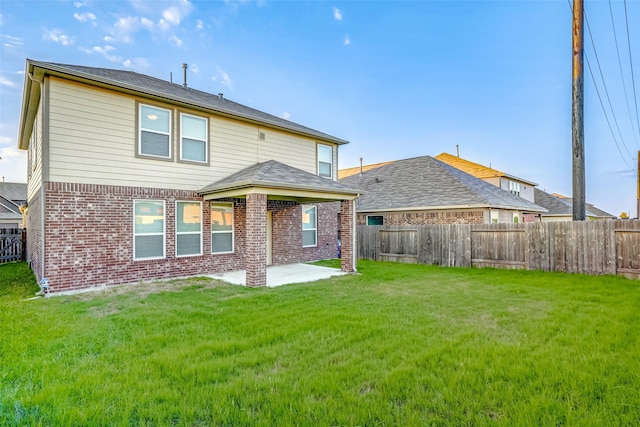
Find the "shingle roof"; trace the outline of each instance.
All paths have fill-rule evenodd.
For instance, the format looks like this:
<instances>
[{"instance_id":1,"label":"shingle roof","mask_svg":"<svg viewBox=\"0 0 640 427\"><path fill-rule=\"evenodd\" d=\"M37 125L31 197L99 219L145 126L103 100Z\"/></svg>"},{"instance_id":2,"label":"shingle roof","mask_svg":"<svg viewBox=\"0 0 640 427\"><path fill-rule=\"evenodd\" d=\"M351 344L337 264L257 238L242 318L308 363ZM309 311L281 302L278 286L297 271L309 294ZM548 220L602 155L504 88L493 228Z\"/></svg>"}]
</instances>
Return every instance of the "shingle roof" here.
<instances>
[{"instance_id":1,"label":"shingle roof","mask_svg":"<svg viewBox=\"0 0 640 427\"><path fill-rule=\"evenodd\" d=\"M365 193L358 198L358 210L362 211L392 209L421 209L455 207L488 207L518 210L529 212L546 212L544 208L539 206L437 160L429 156L424 156L402 160L398 160L365 172L361 175L353 175L339 181L344 184L361 190Z\"/></svg>"},{"instance_id":2,"label":"shingle roof","mask_svg":"<svg viewBox=\"0 0 640 427\"><path fill-rule=\"evenodd\" d=\"M359 191L335 181L321 177L273 160L255 164L209 185L198 191L201 195L241 188L262 187L307 190L316 192L337 193L356 195Z\"/></svg>"},{"instance_id":3,"label":"shingle roof","mask_svg":"<svg viewBox=\"0 0 640 427\"><path fill-rule=\"evenodd\" d=\"M182 102L239 118L259 122L263 124L292 131L338 144L345 144L349 142L333 136L281 118L246 106L217 95L190 88L186 88L182 85L131 71L44 62L28 60L33 65L41 68L82 78L146 94L164 97L168 100Z\"/></svg>"},{"instance_id":4,"label":"shingle roof","mask_svg":"<svg viewBox=\"0 0 640 427\"><path fill-rule=\"evenodd\" d=\"M544 216L573 216L572 199L564 196L560 197L545 192L534 187L534 199L535 203L546 208L548 211ZM616 216L599 209L592 205L593 204L585 203L585 213L587 217L608 218L616 218Z\"/></svg>"},{"instance_id":5,"label":"shingle roof","mask_svg":"<svg viewBox=\"0 0 640 427\"><path fill-rule=\"evenodd\" d=\"M477 178L483 179L495 177L505 177L531 185L536 186L537 184L533 182L507 174L501 171L488 167L482 165L447 153L441 153L434 158L462 171L472 175Z\"/></svg>"},{"instance_id":6,"label":"shingle roof","mask_svg":"<svg viewBox=\"0 0 640 427\"><path fill-rule=\"evenodd\" d=\"M22 183L0 182L0 194L18 205L27 200L27 183Z\"/></svg>"}]
</instances>

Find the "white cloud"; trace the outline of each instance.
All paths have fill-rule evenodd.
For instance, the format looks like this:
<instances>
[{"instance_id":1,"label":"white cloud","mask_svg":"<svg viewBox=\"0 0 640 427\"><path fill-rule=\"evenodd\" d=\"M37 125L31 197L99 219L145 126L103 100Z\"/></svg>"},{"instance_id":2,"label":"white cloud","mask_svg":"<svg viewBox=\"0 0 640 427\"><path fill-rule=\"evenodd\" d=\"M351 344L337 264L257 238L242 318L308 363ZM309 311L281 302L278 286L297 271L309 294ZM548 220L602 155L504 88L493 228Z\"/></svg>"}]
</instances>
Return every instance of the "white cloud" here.
<instances>
[{"instance_id":1,"label":"white cloud","mask_svg":"<svg viewBox=\"0 0 640 427\"><path fill-rule=\"evenodd\" d=\"M11 48L15 48L20 47L23 45L23 41L21 38L7 35L0 35L2 39L2 43L4 47Z\"/></svg>"},{"instance_id":2,"label":"white cloud","mask_svg":"<svg viewBox=\"0 0 640 427\"><path fill-rule=\"evenodd\" d=\"M218 80L222 85L226 86L232 90L233 90L233 82L230 76L223 70L219 67L217 69L218 76L212 76L212 80L217 82Z\"/></svg>"},{"instance_id":3,"label":"white cloud","mask_svg":"<svg viewBox=\"0 0 640 427\"><path fill-rule=\"evenodd\" d=\"M285 111L280 114L280 117L286 120L289 120L291 116L291 114L290 113Z\"/></svg>"},{"instance_id":4,"label":"white cloud","mask_svg":"<svg viewBox=\"0 0 640 427\"><path fill-rule=\"evenodd\" d=\"M1 76L0 77L0 85L10 87L16 87L16 84L12 81Z\"/></svg>"},{"instance_id":5,"label":"white cloud","mask_svg":"<svg viewBox=\"0 0 640 427\"><path fill-rule=\"evenodd\" d=\"M343 17L342 15L342 11L336 7L331 8L333 12L333 16L336 21L342 21Z\"/></svg>"},{"instance_id":6,"label":"white cloud","mask_svg":"<svg viewBox=\"0 0 640 427\"><path fill-rule=\"evenodd\" d=\"M73 16L77 20L84 23L87 22L91 22L94 26L97 25L96 20L96 15L90 12L80 13L75 12Z\"/></svg>"},{"instance_id":7,"label":"white cloud","mask_svg":"<svg viewBox=\"0 0 640 427\"><path fill-rule=\"evenodd\" d=\"M122 41L129 43L133 41L132 35L139 29L140 23L140 19L137 17L128 16L126 17L120 17L114 24L112 29L111 34L114 40Z\"/></svg>"},{"instance_id":8,"label":"white cloud","mask_svg":"<svg viewBox=\"0 0 640 427\"><path fill-rule=\"evenodd\" d=\"M192 8L192 4L187 0L179 0L176 4L169 7L163 10L162 15L163 19L170 24L174 26L179 25L184 18L191 12Z\"/></svg>"},{"instance_id":9,"label":"white cloud","mask_svg":"<svg viewBox=\"0 0 640 427\"><path fill-rule=\"evenodd\" d=\"M179 38L177 36L173 35L171 38L171 40L177 45L175 46L181 47L183 45L183 41Z\"/></svg>"},{"instance_id":10,"label":"white cloud","mask_svg":"<svg viewBox=\"0 0 640 427\"><path fill-rule=\"evenodd\" d=\"M152 29L154 25L152 21L149 19L145 17L141 17L140 21L143 27L148 28L146 29L150 30Z\"/></svg>"},{"instance_id":11,"label":"white cloud","mask_svg":"<svg viewBox=\"0 0 640 427\"><path fill-rule=\"evenodd\" d=\"M349 45L351 44L351 40L349 35L346 35L343 41L343 45Z\"/></svg>"},{"instance_id":12,"label":"white cloud","mask_svg":"<svg viewBox=\"0 0 640 427\"><path fill-rule=\"evenodd\" d=\"M137 58L129 59L123 61L122 65L126 68L137 70L141 70L149 67L149 63L147 59L140 57L135 57Z\"/></svg>"},{"instance_id":13,"label":"white cloud","mask_svg":"<svg viewBox=\"0 0 640 427\"><path fill-rule=\"evenodd\" d=\"M74 38L63 33L62 30L56 29L46 31L43 35L43 39L55 42L66 46L70 45L74 43Z\"/></svg>"},{"instance_id":14,"label":"white cloud","mask_svg":"<svg viewBox=\"0 0 640 427\"><path fill-rule=\"evenodd\" d=\"M160 19L158 23L158 26L161 30L166 31L170 28L170 24L166 21L164 19Z\"/></svg>"},{"instance_id":15,"label":"white cloud","mask_svg":"<svg viewBox=\"0 0 640 427\"><path fill-rule=\"evenodd\" d=\"M193 73L198 74L199 74L200 71L198 65L196 64L191 64L190 67L190 69Z\"/></svg>"},{"instance_id":16,"label":"white cloud","mask_svg":"<svg viewBox=\"0 0 640 427\"><path fill-rule=\"evenodd\" d=\"M121 62L122 58L117 55L111 53L117 49L109 44L104 46L94 46L92 49L82 48L79 49L85 53L90 54L97 53L102 55L110 61L115 62Z\"/></svg>"},{"instance_id":17,"label":"white cloud","mask_svg":"<svg viewBox=\"0 0 640 427\"><path fill-rule=\"evenodd\" d=\"M74 6L77 8L79 8L83 6L84 6L84 4L78 1L76 1L75 3L74 1Z\"/></svg>"},{"instance_id":18,"label":"white cloud","mask_svg":"<svg viewBox=\"0 0 640 427\"><path fill-rule=\"evenodd\" d=\"M196 27L198 30L202 30L204 26L203 21L200 19L198 19L196 25Z\"/></svg>"}]
</instances>

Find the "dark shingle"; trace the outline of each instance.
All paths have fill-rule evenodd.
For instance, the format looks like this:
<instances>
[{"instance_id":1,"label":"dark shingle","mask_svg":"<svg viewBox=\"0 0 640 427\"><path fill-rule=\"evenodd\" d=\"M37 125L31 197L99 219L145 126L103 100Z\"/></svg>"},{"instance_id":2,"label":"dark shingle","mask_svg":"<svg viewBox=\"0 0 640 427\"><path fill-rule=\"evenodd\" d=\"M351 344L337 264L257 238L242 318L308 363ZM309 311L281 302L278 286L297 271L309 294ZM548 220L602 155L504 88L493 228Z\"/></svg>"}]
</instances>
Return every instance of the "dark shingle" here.
<instances>
[{"instance_id":1,"label":"dark shingle","mask_svg":"<svg viewBox=\"0 0 640 427\"><path fill-rule=\"evenodd\" d=\"M546 212L544 208L539 206L437 160L429 156L400 160L370 170L360 175L353 175L339 181L348 186L361 189L365 194L358 198L358 210L362 211L392 209L400 209L471 206L476 207L489 207L518 210L529 212Z\"/></svg>"},{"instance_id":2,"label":"dark shingle","mask_svg":"<svg viewBox=\"0 0 640 427\"><path fill-rule=\"evenodd\" d=\"M168 100L183 102L240 118L247 119L280 128L286 129L339 144L349 143L339 138L243 105L217 95L190 88L184 88L181 84L177 84L164 80L130 71L35 61L29 61L36 66L72 75L78 77L85 78L143 93L164 97Z\"/></svg>"},{"instance_id":3,"label":"dark shingle","mask_svg":"<svg viewBox=\"0 0 640 427\"><path fill-rule=\"evenodd\" d=\"M244 188L252 186L261 186L275 188L280 188L310 190L320 192L326 192L350 194L356 194L359 192L351 188L338 182L321 177L284 164L274 160L264 162L255 164L209 185L198 191L201 194L206 194L238 188Z\"/></svg>"}]
</instances>

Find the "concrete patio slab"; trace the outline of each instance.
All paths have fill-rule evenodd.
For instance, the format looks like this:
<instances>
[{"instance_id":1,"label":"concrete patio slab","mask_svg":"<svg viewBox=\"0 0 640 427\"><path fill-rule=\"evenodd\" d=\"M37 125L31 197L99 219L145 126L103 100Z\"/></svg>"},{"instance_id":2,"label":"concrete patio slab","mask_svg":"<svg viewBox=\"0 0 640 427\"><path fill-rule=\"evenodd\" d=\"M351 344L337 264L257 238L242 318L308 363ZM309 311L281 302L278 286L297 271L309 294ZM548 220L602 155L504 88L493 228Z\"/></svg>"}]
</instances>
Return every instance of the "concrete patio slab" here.
<instances>
[{"instance_id":1,"label":"concrete patio slab","mask_svg":"<svg viewBox=\"0 0 640 427\"><path fill-rule=\"evenodd\" d=\"M347 274L339 269L314 265L304 264L289 264L285 265L273 266L267 267L267 287L275 287L287 284L309 282ZM215 274L206 276L233 284L246 286L246 270Z\"/></svg>"}]
</instances>

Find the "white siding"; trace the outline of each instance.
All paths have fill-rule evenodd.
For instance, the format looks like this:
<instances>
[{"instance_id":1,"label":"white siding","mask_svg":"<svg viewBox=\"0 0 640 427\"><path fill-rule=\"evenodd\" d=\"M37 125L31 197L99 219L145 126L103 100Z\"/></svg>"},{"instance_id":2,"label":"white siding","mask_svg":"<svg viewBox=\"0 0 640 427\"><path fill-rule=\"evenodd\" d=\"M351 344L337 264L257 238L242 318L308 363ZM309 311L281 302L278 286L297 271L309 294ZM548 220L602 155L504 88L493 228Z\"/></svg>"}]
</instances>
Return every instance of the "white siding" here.
<instances>
[{"instance_id":1,"label":"white siding","mask_svg":"<svg viewBox=\"0 0 640 427\"><path fill-rule=\"evenodd\" d=\"M209 116L210 166L180 163L176 161L177 145L179 139L177 122L179 111L201 115L203 114L164 104L173 111L173 161L163 161L136 157L136 99L119 93L70 82L57 78L51 78L50 113L50 180L54 181L195 190L258 162L272 159L312 173L316 172L315 140L216 116ZM265 140L259 140L260 131L265 134ZM144 99L137 99L144 104Z\"/></svg>"},{"instance_id":2,"label":"white siding","mask_svg":"<svg viewBox=\"0 0 640 427\"><path fill-rule=\"evenodd\" d=\"M28 154L29 161L28 168L27 200L31 200L41 187L42 185L42 169L43 163L42 146L42 140L43 136L42 131L42 103L40 101L34 122L32 134L29 141Z\"/></svg>"}]
</instances>

